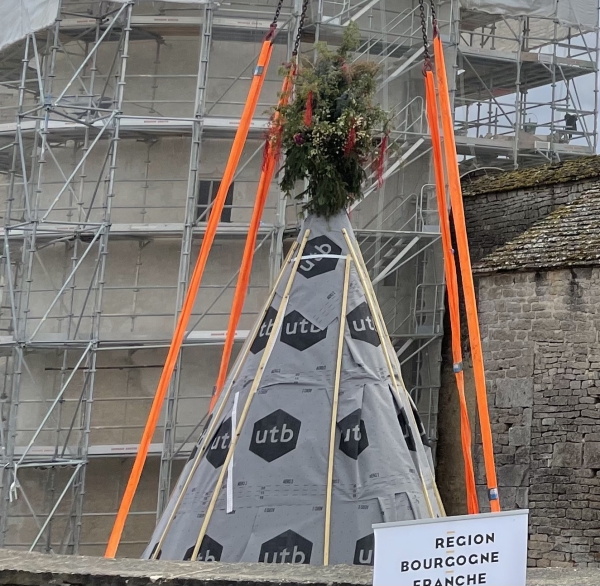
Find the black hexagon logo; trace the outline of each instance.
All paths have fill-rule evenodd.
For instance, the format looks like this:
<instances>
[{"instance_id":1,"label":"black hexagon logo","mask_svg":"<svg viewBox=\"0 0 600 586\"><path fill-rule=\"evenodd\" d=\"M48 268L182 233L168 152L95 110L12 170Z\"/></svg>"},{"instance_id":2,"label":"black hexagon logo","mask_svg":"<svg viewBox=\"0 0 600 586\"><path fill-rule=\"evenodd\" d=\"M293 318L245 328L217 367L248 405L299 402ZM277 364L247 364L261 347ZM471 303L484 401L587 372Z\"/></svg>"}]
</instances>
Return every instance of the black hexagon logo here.
<instances>
[{"instance_id":1,"label":"black hexagon logo","mask_svg":"<svg viewBox=\"0 0 600 586\"><path fill-rule=\"evenodd\" d=\"M337 265L339 258L304 258L298 266L298 272L308 279L333 271ZM315 256L323 254L340 255L343 251L337 244L325 236L317 236L307 242L302 257Z\"/></svg>"},{"instance_id":2,"label":"black hexagon logo","mask_svg":"<svg viewBox=\"0 0 600 586\"><path fill-rule=\"evenodd\" d=\"M411 404L411 407L415 420L420 435L421 441L424 446L431 447L431 442L428 436L424 425L420 415L414 404Z\"/></svg>"},{"instance_id":3,"label":"black hexagon logo","mask_svg":"<svg viewBox=\"0 0 600 586\"><path fill-rule=\"evenodd\" d=\"M205 535L201 544L196 561L220 561L222 555L223 547L222 545L207 535ZM195 545L193 545L187 549L183 559L183 561L190 561L192 557Z\"/></svg>"},{"instance_id":4,"label":"black hexagon logo","mask_svg":"<svg viewBox=\"0 0 600 586\"><path fill-rule=\"evenodd\" d=\"M228 418L222 422L209 445L206 454L206 459L216 468L221 467L225 462L229 448L231 444L232 431L231 418Z\"/></svg>"},{"instance_id":5,"label":"black hexagon logo","mask_svg":"<svg viewBox=\"0 0 600 586\"><path fill-rule=\"evenodd\" d=\"M196 443L193 448L188 458L188 462L194 459L197 453L198 449L198 445Z\"/></svg>"},{"instance_id":6,"label":"black hexagon logo","mask_svg":"<svg viewBox=\"0 0 600 586\"><path fill-rule=\"evenodd\" d=\"M350 312L347 316L347 323L352 338L366 342L376 347L380 345L380 339L375 326L375 322L367 303L363 302Z\"/></svg>"},{"instance_id":7,"label":"black hexagon logo","mask_svg":"<svg viewBox=\"0 0 600 586\"><path fill-rule=\"evenodd\" d=\"M313 543L292 530L288 530L263 543L260 550L258 561L266 563L280 563L303 564L310 564Z\"/></svg>"},{"instance_id":8,"label":"black hexagon logo","mask_svg":"<svg viewBox=\"0 0 600 586\"><path fill-rule=\"evenodd\" d=\"M273 307L269 307L253 342L250 348L251 354L256 354L262 351L266 346L274 324L277 312Z\"/></svg>"},{"instance_id":9,"label":"black hexagon logo","mask_svg":"<svg viewBox=\"0 0 600 586\"><path fill-rule=\"evenodd\" d=\"M340 449L348 456L356 460L361 453L368 447L369 443L365 425L361 417L361 410L358 409L340 420L337 425L340 430Z\"/></svg>"},{"instance_id":10,"label":"black hexagon logo","mask_svg":"<svg viewBox=\"0 0 600 586\"><path fill-rule=\"evenodd\" d=\"M325 338L327 334L327 328L321 330L297 311L294 310L284 317L282 328L280 341L298 350L303 351L311 347Z\"/></svg>"},{"instance_id":11,"label":"black hexagon logo","mask_svg":"<svg viewBox=\"0 0 600 586\"><path fill-rule=\"evenodd\" d=\"M195 458L198 451L199 447L203 442L209 428L212 420L213 414L210 414L205 422L204 427L201 433L188 458L188 462Z\"/></svg>"},{"instance_id":12,"label":"black hexagon logo","mask_svg":"<svg viewBox=\"0 0 600 586\"><path fill-rule=\"evenodd\" d=\"M414 452L416 451L416 444L412 430L410 426L408 417L404 408L401 408L398 414L398 418L408 449ZM419 433L421 442L425 446L430 447L431 443L428 437L420 415L413 404L411 404L411 408Z\"/></svg>"},{"instance_id":13,"label":"black hexagon logo","mask_svg":"<svg viewBox=\"0 0 600 586\"><path fill-rule=\"evenodd\" d=\"M254 425L249 450L266 461L271 462L290 452L296 448L301 424L299 420L282 410L278 409L270 414L258 420Z\"/></svg>"},{"instance_id":14,"label":"black hexagon logo","mask_svg":"<svg viewBox=\"0 0 600 586\"><path fill-rule=\"evenodd\" d=\"M416 447L414 438L408 419L405 409L401 408L398 414L398 420L407 446L409 451L416 452Z\"/></svg>"},{"instance_id":15,"label":"black hexagon logo","mask_svg":"<svg viewBox=\"0 0 600 586\"><path fill-rule=\"evenodd\" d=\"M355 549L353 565L374 565L374 533L370 534L357 540Z\"/></svg>"}]
</instances>

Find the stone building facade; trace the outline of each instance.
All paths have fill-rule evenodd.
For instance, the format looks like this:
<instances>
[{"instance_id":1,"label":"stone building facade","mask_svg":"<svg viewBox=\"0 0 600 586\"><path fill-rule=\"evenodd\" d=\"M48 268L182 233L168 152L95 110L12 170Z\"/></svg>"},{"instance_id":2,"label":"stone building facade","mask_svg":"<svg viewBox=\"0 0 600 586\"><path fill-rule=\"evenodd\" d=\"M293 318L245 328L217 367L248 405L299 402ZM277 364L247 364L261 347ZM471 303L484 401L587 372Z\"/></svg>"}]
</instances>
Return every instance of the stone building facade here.
<instances>
[{"instance_id":1,"label":"stone building facade","mask_svg":"<svg viewBox=\"0 0 600 586\"><path fill-rule=\"evenodd\" d=\"M530 509L530 532L529 557L531 565L543 566L568 564L599 565L600 557L600 324L600 267L506 274L490 274L479 278L479 294L490 411L493 427L500 492L504 507Z\"/></svg>"},{"instance_id":2,"label":"stone building facade","mask_svg":"<svg viewBox=\"0 0 600 586\"><path fill-rule=\"evenodd\" d=\"M466 188L465 205L477 289L488 393L501 501L504 509L530 508L529 566L600 566L600 185L600 168L582 178L571 163L573 175L568 181L557 181L557 175L566 171L560 166L529 171L539 179L533 186L525 170L487 181L479 194L475 185ZM461 458L457 427L455 391L451 372L446 374L440 405L439 480L450 513L464 512L462 494L465 490L455 472ZM482 511L486 511L487 501L479 439L476 431L474 454ZM466 379L472 417L475 422L474 391L468 369ZM600 167L598 157L582 160L582 168ZM505 191L492 189L512 179L513 187Z\"/></svg>"}]
</instances>

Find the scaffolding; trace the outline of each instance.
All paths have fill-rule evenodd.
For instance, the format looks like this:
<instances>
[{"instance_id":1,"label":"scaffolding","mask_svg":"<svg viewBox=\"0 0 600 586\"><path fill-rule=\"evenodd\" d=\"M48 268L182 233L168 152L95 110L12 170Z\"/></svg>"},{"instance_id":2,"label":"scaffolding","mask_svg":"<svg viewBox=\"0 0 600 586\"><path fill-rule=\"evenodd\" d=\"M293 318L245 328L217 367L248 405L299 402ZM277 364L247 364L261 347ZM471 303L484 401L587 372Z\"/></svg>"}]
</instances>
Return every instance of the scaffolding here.
<instances>
[{"instance_id":1,"label":"scaffolding","mask_svg":"<svg viewBox=\"0 0 600 586\"><path fill-rule=\"evenodd\" d=\"M258 49L270 24L274 1L182 4L146 0L123 2L64 0L54 26L30 35L0 55L0 175L4 197L0 266L1 458L0 546L58 553L102 554L140 437L211 206L243 104ZM421 73L423 47L418 5L406 0L313 0L304 26L302 52L310 57L314 41L340 42L343 28L351 19L360 25L362 42L356 58L376 60L382 67L378 99L393 115L391 147L382 189L370 176L365 199L351 210L351 218L410 391L435 444L440 352L444 305L443 267ZM260 171L264 133L281 81L274 66L267 79L241 164L228 197L212 255L164 408L119 554L138 556L165 505L172 485L200 433L217 372L235 282ZM522 48L514 54L493 36L506 33L495 16L466 12L454 1L440 4L438 17L450 64L456 64L450 85L469 131L456 142L467 168L504 164L496 159L505 135L494 90L495 46L513 57L504 75L520 70L519 102L512 101L523 122L528 111L524 101L533 78L559 86L559 76L597 75L596 61L583 67L574 46L564 62L557 55L570 38L557 33L555 61L539 58L534 67ZM243 342L281 264L286 245L298 232L300 210L272 185L259 235L250 288L236 341ZM596 104L584 130L569 131L574 138L590 141L581 146L557 140L531 149L519 130L506 153L512 164L534 157L572 156L595 147ZM301 1L285 1L272 63L288 61L297 28ZM565 107L558 97L551 104L553 112ZM495 137L479 138L485 126ZM561 131L555 116L550 131ZM460 74L468 63L474 75Z\"/></svg>"},{"instance_id":2,"label":"scaffolding","mask_svg":"<svg viewBox=\"0 0 600 586\"><path fill-rule=\"evenodd\" d=\"M486 167L509 168L559 161L575 157L596 154L597 145L598 83L598 27L588 23L562 25L556 18L544 17L494 15L464 10L460 22L456 114L457 147L465 171Z\"/></svg>"}]
</instances>

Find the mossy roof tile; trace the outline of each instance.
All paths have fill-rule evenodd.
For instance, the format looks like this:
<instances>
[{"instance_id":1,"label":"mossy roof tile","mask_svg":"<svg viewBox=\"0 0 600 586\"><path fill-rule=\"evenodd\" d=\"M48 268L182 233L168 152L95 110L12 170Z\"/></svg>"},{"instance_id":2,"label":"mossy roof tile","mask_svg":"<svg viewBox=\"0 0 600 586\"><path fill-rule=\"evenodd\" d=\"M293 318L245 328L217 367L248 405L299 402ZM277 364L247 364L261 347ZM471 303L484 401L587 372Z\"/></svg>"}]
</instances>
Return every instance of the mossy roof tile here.
<instances>
[{"instance_id":1,"label":"mossy roof tile","mask_svg":"<svg viewBox=\"0 0 600 586\"><path fill-rule=\"evenodd\" d=\"M527 271L545 269L556 269L579 266L600 265L600 184L583 192L581 196L572 202L564 205L537 222L522 234L484 258L473 266L473 273L478 274L513 271Z\"/></svg>"},{"instance_id":2,"label":"mossy roof tile","mask_svg":"<svg viewBox=\"0 0 600 586\"><path fill-rule=\"evenodd\" d=\"M504 192L556 184L573 182L600 177L600 155L593 155L569 160L559 163L521 169L503 173L493 176L485 176L471 181L463 181L463 196L472 196L490 193Z\"/></svg>"}]
</instances>

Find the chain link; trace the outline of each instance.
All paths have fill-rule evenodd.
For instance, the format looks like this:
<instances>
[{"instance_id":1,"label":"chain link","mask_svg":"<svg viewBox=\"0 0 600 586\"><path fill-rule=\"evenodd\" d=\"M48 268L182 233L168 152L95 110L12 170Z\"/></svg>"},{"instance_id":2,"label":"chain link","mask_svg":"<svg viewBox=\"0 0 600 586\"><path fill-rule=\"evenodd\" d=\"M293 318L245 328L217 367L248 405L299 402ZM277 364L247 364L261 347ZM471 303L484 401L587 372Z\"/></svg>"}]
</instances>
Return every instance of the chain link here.
<instances>
[{"instance_id":1,"label":"chain link","mask_svg":"<svg viewBox=\"0 0 600 586\"><path fill-rule=\"evenodd\" d=\"M309 3L309 0L303 0L302 9L299 20L297 32L292 53L292 57L296 57L298 53L301 40L301 36L303 31L306 15Z\"/></svg>"},{"instance_id":2,"label":"chain link","mask_svg":"<svg viewBox=\"0 0 600 586\"><path fill-rule=\"evenodd\" d=\"M422 34L424 50L424 57L423 74L425 75L427 71L431 71L432 69L431 57L429 51L429 43L427 33L427 27L424 0L419 0L419 8L421 23Z\"/></svg>"},{"instance_id":3,"label":"chain link","mask_svg":"<svg viewBox=\"0 0 600 586\"><path fill-rule=\"evenodd\" d=\"M435 7L434 0L430 0L430 8L432 20L433 35L435 39L439 34L438 27L437 17Z\"/></svg>"},{"instance_id":4,"label":"chain link","mask_svg":"<svg viewBox=\"0 0 600 586\"><path fill-rule=\"evenodd\" d=\"M272 40L275 34L277 27L278 20L281 12L284 0L279 0L276 9L275 14L268 33L267 32L266 40Z\"/></svg>"}]
</instances>

